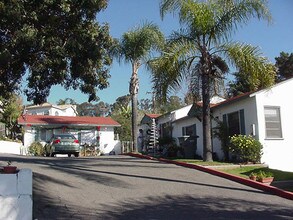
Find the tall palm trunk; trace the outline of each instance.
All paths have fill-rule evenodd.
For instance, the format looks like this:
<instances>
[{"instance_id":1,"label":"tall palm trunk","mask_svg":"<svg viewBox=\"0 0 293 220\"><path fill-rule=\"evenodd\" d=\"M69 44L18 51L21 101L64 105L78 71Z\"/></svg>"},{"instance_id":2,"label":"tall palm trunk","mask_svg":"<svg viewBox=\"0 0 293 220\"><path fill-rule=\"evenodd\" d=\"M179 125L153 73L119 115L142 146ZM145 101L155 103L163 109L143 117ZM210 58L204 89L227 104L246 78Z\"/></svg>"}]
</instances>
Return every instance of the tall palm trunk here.
<instances>
[{"instance_id":1,"label":"tall palm trunk","mask_svg":"<svg viewBox=\"0 0 293 220\"><path fill-rule=\"evenodd\" d=\"M210 110L210 81L211 63L210 56L205 50L202 54L201 62L202 70L202 98L203 102L202 111L202 116L203 124L202 122L203 136L203 157L204 161L213 161L212 154L211 131Z\"/></svg>"},{"instance_id":2,"label":"tall palm trunk","mask_svg":"<svg viewBox=\"0 0 293 220\"><path fill-rule=\"evenodd\" d=\"M139 65L135 63L133 64L132 65L132 75L130 80L130 84L129 91L131 96L132 112L132 135L133 147L133 151L137 151L137 140L138 136L137 131L138 131L137 124L137 103L138 98L137 98L139 86L138 77L138 69Z\"/></svg>"}]
</instances>

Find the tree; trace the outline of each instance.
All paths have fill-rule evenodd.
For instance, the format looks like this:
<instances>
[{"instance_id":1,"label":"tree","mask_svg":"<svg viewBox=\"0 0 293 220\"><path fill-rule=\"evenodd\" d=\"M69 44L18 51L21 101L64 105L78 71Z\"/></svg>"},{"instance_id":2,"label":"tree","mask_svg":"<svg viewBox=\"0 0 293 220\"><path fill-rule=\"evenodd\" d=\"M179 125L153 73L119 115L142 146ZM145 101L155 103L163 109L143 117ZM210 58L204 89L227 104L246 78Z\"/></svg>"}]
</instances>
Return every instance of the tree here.
<instances>
[{"instance_id":1,"label":"tree","mask_svg":"<svg viewBox=\"0 0 293 220\"><path fill-rule=\"evenodd\" d=\"M130 80L129 88L129 92L131 97L132 108L132 133L133 149L137 150L137 138L138 134L137 123L137 112L138 100L137 98L139 87L138 71L141 65L145 64L150 57L152 51L160 48L164 41L164 37L157 26L151 23L145 23L125 33L124 33L113 52L114 56L118 58L119 61L123 60L127 63L131 63L132 68L132 72Z\"/></svg>"},{"instance_id":2,"label":"tree","mask_svg":"<svg viewBox=\"0 0 293 220\"><path fill-rule=\"evenodd\" d=\"M170 112L174 110L178 109L184 106L184 104L180 97L176 96L172 95L174 96L167 97L167 98L166 102L164 102L160 103L159 108L160 112L158 113L166 114L164 113Z\"/></svg>"},{"instance_id":3,"label":"tree","mask_svg":"<svg viewBox=\"0 0 293 220\"><path fill-rule=\"evenodd\" d=\"M275 65L277 69L277 81L281 81L293 77L293 53L289 54L290 53L281 52L279 57L275 57L276 63Z\"/></svg>"},{"instance_id":4,"label":"tree","mask_svg":"<svg viewBox=\"0 0 293 220\"><path fill-rule=\"evenodd\" d=\"M7 127L10 135L10 138L14 139L16 133L20 132L20 128L19 128L17 120L21 114L22 112L22 99L18 96L15 94L10 94L10 96L8 99L1 97L0 96L1 121L1 122L5 123L6 129Z\"/></svg>"},{"instance_id":5,"label":"tree","mask_svg":"<svg viewBox=\"0 0 293 220\"><path fill-rule=\"evenodd\" d=\"M258 90L269 87L272 83L272 79L273 75L270 75L270 80L266 80L267 76L263 76L262 74L258 74L257 76L253 77L251 77L249 73L246 72L240 68L238 72L233 73L234 77L235 77L234 81L230 81L228 85L228 96L230 97L239 95L248 92L250 92ZM272 64L267 64L273 73L274 71L275 73L276 69ZM259 83L255 83L256 80Z\"/></svg>"},{"instance_id":6,"label":"tree","mask_svg":"<svg viewBox=\"0 0 293 220\"><path fill-rule=\"evenodd\" d=\"M90 1L84 0L77 1L73 0L47 1L30 0L32 1L19 0L21 1L0 1L0 90L2 96L19 89L24 74L27 73L27 86L24 92L27 96L28 101L33 101L36 105L45 101L50 92L51 86L59 84L66 89L79 89L84 93L89 95L89 101L97 99L96 93L97 89L105 89L108 85L107 80L110 76L108 72L108 68L112 61L109 55L109 51L113 44L113 40L109 35L109 27L106 25L100 25L96 20L96 14L107 7L107 0L94 0Z\"/></svg>"},{"instance_id":7,"label":"tree","mask_svg":"<svg viewBox=\"0 0 293 220\"><path fill-rule=\"evenodd\" d=\"M120 127L115 127L115 133L117 133L122 141L127 141L131 140L131 114L130 102L131 100L130 95L126 95L117 98L115 103L112 105L110 114L112 118L118 122L122 126Z\"/></svg>"},{"instance_id":8,"label":"tree","mask_svg":"<svg viewBox=\"0 0 293 220\"><path fill-rule=\"evenodd\" d=\"M59 101L55 104L60 105L67 105L65 104L76 105L77 104L74 99L68 98L64 98L66 99L59 99Z\"/></svg>"},{"instance_id":9,"label":"tree","mask_svg":"<svg viewBox=\"0 0 293 220\"><path fill-rule=\"evenodd\" d=\"M199 82L203 104L202 109L203 147L204 152L203 157L205 161L212 161L211 129L210 116L210 99L214 84L219 80L221 80L228 71L227 62L233 64L238 70L240 69L249 74L251 78L255 79L254 84L256 86L260 84L259 77L263 81L268 81L268 85L273 84L275 72L273 66L269 64L267 59L261 55L258 48L241 43L234 43L230 41L231 34L240 26L247 23L249 19L254 17L270 21L271 17L265 0L212 0L204 1L182 0L161 0L160 10L163 18L167 12L179 12L179 19L182 27L179 31L172 34L161 57L154 60L151 64L154 76L155 87L158 93L162 95L166 94L168 90L180 86L180 82L184 75L191 74Z\"/></svg>"},{"instance_id":10,"label":"tree","mask_svg":"<svg viewBox=\"0 0 293 220\"><path fill-rule=\"evenodd\" d=\"M141 99L139 102L139 106L140 110L146 112L150 113L154 113L154 104L153 100L147 98L145 99Z\"/></svg>"},{"instance_id":11,"label":"tree","mask_svg":"<svg viewBox=\"0 0 293 220\"><path fill-rule=\"evenodd\" d=\"M234 81L230 81L228 85L228 96L231 97L235 96L248 92L252 91L252 89L249 82L249 75L241 72L237 72L233 74L235 78L235 80Z\"/></svg>"},{"instance_id":12,"label":"tree","mask_svg":"<svg viewBox=\"0 0 293 220\"><path fill-rule=\"evenodd\" d=\"M104 117L108 115L110 111L110 106L109 104L102 101L99 102L95 104L87 102L82 103L77 105L77 111L78 115L83 116L97 116Z\"/></svg>"},{"instance_id":13,"label":"tree","mask_svg":"<svg viewBox=\"0 0 293 220\"><path fill-rule=\"evenodd\" d=\"M116 99L116 102L111 105L111 112L115 111L117 109L122 108L120 107L126 108L128 107L131 100L131 97L128 93L127 95L121 96Z\"/></svg>"}]
</instances>

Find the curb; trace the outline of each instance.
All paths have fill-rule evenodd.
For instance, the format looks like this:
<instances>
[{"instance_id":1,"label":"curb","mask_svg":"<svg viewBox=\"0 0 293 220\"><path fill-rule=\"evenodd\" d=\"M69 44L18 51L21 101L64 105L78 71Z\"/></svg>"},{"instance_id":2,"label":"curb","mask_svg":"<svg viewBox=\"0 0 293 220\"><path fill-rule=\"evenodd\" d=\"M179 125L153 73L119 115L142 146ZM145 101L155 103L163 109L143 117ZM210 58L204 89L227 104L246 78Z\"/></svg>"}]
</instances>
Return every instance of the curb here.
<instances>
[{"instance_id":1,"label":"curb","mask_svg":"<svg viewBox=\"0 0 293 220\"><path fill-rule=\"evenodd\" d=\"M182 162L174 161L162 158L155 158L150 156L133 153L128 153L124 155L126 155L143 159L154 160L167 163L174 164L180 166L198 170L217 176L231 180L251 187L262 190L263 191L269 192L280 197L285 198L291 200L293 200L293 193L291 192L286 191L273 186L263 184L255 181L230 174L226 173L216 170L193 164L190 164Z\"/></svg>"}]
</instances>

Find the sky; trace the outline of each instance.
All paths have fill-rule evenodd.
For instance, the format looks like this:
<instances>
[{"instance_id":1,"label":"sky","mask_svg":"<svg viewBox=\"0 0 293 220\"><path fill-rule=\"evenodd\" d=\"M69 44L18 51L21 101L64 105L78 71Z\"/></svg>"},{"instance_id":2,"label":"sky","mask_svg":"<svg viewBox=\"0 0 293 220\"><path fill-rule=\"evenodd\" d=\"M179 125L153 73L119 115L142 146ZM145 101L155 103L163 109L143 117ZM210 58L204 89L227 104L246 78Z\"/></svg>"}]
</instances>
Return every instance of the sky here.
<instances>
[{"instance_id":1,"label":"sky","mask_svg":"<svg viewBox=\"0 0 293 220\"><path fill-rule=\"evenodd\" d=\"M293 0L268 0L270 10L273 18L273 22L270 26L266 22L253 19L246 25L238 29L236 33L232 36L232 40L251 44L255 46L259 46L264 55L273 63L275 63L275 57L279 56L281 51L293 53ZM168 15L162 20L159 13L159 4L160 0L109 0L108 7L103 11L98 14L97 19L99 23L108 23L110 27L110 33L113 38L120 38L126 32L146 21L152 22L158 25L166 37L179 28L178 18L172 14ZM111 78L109 80L110 85L107 89L99 90L97 94L100 98L100 100L110 104L114 103L118 97L128 94L129 82L131 74L131 65L123 63L120 64L114 61L110 69ZM78 90L66 90L59 86L53 86L48 98L48 102L55 104L59 99L72 98L78 103L87 102L88 96L82 93ZM151 98L150 93L152 89L150 74L147 70L141 67L139 71L139 99L147 98ZM24 103L27 104L26 97L23 97Z\"/></svg>"}]
</instances>

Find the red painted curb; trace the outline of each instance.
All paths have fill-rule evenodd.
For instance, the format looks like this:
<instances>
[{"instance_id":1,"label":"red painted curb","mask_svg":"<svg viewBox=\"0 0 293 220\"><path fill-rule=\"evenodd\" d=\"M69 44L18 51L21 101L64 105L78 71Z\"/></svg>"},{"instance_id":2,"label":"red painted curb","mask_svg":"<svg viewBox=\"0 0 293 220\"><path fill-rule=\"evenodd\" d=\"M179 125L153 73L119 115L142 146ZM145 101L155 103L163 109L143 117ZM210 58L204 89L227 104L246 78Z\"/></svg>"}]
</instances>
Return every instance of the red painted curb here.
<instances>
[{"instance_id":1,"label":"red painted curb","mask_svg":"<svg viewBox=\"0 0 293 220\"><path fill-rule=\"evenodd\" d=\"M128 153L124 155L127 155L144 159L155 160L167 163L175 164L176 165L185 167L198 170L205 172L224 178L255 188L265 191L269 192L278 196L291 200L293 200L293 193L288 191L282 190L273 186L267 185L248 179L226 173L216 170L197 165L193 164L189 164L187 163L170 160L162 158L157 158L159 159L150 156L133 153Z\"/></svg>"}]
</instances>

